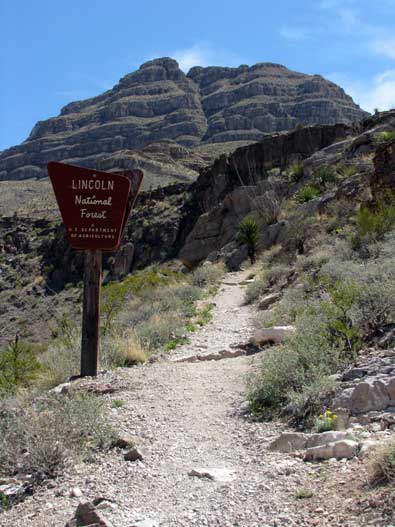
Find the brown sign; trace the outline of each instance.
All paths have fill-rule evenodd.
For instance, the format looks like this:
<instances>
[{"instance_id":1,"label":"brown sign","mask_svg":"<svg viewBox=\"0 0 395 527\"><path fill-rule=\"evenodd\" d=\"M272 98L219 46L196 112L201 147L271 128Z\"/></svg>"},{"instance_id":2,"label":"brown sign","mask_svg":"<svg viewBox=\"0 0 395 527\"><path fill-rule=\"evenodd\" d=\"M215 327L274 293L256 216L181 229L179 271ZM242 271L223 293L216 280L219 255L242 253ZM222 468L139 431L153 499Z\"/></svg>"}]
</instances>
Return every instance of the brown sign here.
<instances>
[{"instance_id":1,"label":"brown sign","mask_svg":"<svg viewBox=\"0 0 395 527\"><path fill-rule=\"evenodd\" d=\"M122 238L124 231L126 226L127 220L134 205L138 192L140 188L143 177L143 171L136 169L131 170L119 171L118 170L117 174L128 178L131 184L128 201L123 223L121 237Z\"/></svg>"},{"instance_id":2,"label":"brown sign","mask_svg":"<svg viewBox=\"0 0 395 527\"><path fill-rule=\"evenodd\" d=\"M48 173L51 180L67 233L67 237L71 246L80 250L100 250L111 251L116 250L120 243L127 219L138 191L143 175L141 171L129 171L122 175L83 168L51 161L48 165Z\"/></svg>"}]
</instances>

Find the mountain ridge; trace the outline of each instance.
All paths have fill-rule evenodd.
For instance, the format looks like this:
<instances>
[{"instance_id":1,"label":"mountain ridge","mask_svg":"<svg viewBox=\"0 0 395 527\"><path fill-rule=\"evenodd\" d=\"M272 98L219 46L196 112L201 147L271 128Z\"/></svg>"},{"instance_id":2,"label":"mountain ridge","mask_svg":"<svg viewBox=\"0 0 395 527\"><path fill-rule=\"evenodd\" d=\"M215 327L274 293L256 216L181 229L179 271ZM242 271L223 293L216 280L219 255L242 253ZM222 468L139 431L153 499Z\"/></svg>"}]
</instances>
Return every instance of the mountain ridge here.
<instances>
[{"instance_id":1,"label":"mountain ridge","mask_svg":"<svg viewBox=\"0 0 395 527\"><path fill-rule=\"evenodd\" d=\"M192 179L197 176L199 167L206 165L225 150L229 150L229 143L259 141L265 134L292 130L296 125L351 123L367 116L340 87L318 75L309 75L292 71L281 65L268 62L258 63L250 67L245 65L234 68L214 66L210 67L194 66L186 75L174 59L167 57L146 62L137 70L127 74L111 89L97 96L65 105L58 116L36 123L27 139L21 144L0 152L0 180L15 180L46 177L46 164L50 161L62 161L98 169L115 170L125 168L142 168L142 162L149 177L146 183L161 185L165 173L171 174L165 182ZM150 145L170 141L174 149L151 148L148 154L142 152ZM160 171L157 161L165 167Z\"/></svg>"}]
</instances>

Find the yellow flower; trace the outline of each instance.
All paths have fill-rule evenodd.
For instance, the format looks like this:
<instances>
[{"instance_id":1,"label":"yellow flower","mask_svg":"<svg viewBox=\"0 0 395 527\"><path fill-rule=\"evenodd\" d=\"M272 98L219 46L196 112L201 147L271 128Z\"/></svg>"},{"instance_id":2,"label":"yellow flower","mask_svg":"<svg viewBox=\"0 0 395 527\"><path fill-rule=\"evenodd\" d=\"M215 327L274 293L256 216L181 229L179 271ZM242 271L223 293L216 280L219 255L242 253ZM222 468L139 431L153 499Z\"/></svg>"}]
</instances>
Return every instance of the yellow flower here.
<instances>
[{"instance_id":1,"label":"yellow flower","mask_svg":"<svg viewBox=\"0 0 395 527\"><path fill-rule=\"evenodd\" d=\"M323 419L324 416L321 414L319 416L320 419Z\"/></svg>"},{"instance_id":2,"label":"yellow flower","mask_svg":"<svg viewBox=\"0 0 395 527\"><path fill-rule=\"evenodd\" d=\"M333 419L337 419L337 414L333 414L332 417Z\"/></svg>"}]
</instances>

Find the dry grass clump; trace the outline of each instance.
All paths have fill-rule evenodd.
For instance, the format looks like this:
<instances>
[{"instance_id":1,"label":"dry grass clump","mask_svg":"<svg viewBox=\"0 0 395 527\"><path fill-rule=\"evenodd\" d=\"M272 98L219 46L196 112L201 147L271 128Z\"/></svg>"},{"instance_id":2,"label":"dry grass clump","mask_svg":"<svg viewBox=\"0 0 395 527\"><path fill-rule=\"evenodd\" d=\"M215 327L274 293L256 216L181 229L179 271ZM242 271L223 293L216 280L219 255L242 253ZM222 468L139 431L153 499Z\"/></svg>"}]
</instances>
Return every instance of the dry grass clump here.
<instances>
[{"instance_id":1,"label":"dry grass clump","mask_svg":"<svg viewBox=\"0 0 395 527\"><path fill-rule=\"evenodd\" d=\"M111 335L105 335L102 340L100 356L100 366L106 369L117 367L129 367L144 363L149 358L141 342L134 331L128 331L123 334Z\"/></svg>"},{"instance_id":2,"label":"dry grass clump","mask_svg":"<svg viewBox=\"0 0 395 527\"><path fill-rule=\"evenodd\" d=\"M200 287L204 287L218 283L221 278L225 272L225 267L223 263L212 264L210 263L205 263L194 270L191 277L191 281L192 285Z\"/></svg>"},{"instance_id":3,"label":"dry grass clump","mask_svg":"<svg viewBox=\"0 0 395 527\"><path fill-rule=\"evenodd\" d=\"M94 396L83 394L58 397L46 395L34 400L29 397L22 397L12 400L3 400L0 407L0 475L5 476L31 475L34 481L40 481L46 478L57 476L71 460L89 458L95 450L109 448L114 442L114 432L107 422L104 413L103 403Z\"/></svg>"},{"instance_id":4,"label":"dry grass clump","mask_svg":"<svg viewBox=\"0 0 395 527\"><path fill-rule=\"evenodd\" d=\"M371 478L374 482L389 483L395 483L395 439L391 439L378 447L373 454L370 461L370 468Z\"/></svg>"}]
</instances>

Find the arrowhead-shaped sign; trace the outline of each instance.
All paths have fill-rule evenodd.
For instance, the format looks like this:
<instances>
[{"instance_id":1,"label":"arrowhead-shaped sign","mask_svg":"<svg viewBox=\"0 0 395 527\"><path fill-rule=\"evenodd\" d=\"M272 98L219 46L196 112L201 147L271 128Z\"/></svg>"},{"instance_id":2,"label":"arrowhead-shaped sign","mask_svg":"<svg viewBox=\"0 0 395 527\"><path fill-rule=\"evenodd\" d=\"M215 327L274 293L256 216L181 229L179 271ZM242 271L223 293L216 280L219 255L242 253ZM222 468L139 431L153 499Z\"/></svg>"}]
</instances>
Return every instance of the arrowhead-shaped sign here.
<instances>
[{"instance_id":1,"label":"arrowhead-shaped sign","mask_svg":"<svg viewBox=\"0 0 395 527\"><path fill-rule=\"evenodd\" d=\"M131 170L117 171L116 173L129 179L131 186L129 194L129 197L123 223L121 237L122 238L126 226L127 220L133 207L137 197L141 184L143 177L143 171L136 169Z\"/></svg>"},{"instance_id":2,"label":"arrowhead-shaped sign","mask_svg":"<svg viewBox=\"0 0 395 527\"><path fill-rule=\"evenodd\" d=\"M70 245L76 249L83 250L100 250L111 251L116 250L120 243L127 219L136 197L143 175L141 171L129 171L124 175L99 171L51 161L48 165L48 171L65 226Z\"/></svg>"}]
</instances>

